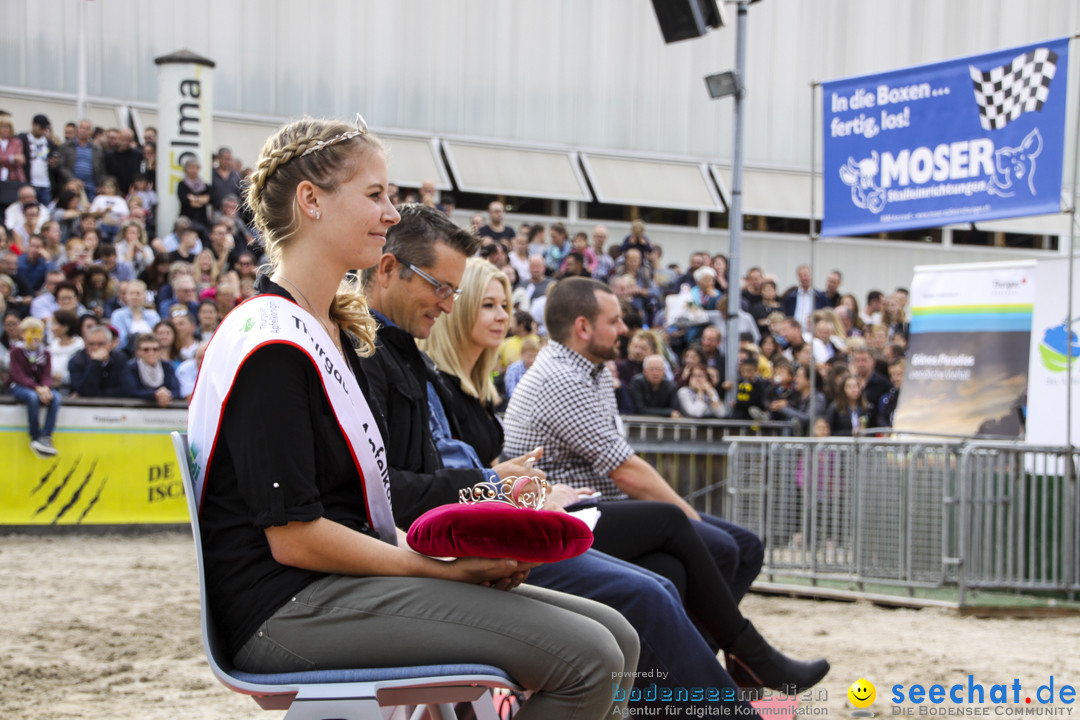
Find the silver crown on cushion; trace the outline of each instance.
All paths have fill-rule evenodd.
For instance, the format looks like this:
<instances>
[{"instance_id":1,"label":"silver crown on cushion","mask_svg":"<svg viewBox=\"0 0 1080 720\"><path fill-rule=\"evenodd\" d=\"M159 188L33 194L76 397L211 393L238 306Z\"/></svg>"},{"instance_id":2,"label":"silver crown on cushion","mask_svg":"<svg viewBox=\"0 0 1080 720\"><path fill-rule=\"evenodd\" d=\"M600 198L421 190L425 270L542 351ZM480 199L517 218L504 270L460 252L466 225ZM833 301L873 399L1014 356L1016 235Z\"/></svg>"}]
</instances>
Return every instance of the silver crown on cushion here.
<instances>
[{"instance_id":1,"label":"silver crown on cushion","mask_svg":"<svg viewBox=\"0 0 1080 720\"><path fill-rule=\"evenodd\" d=\"M518 508L538 510L544 507L549 487L546 481L537 477L525 476L511 476L498 481L485 481L459 491L459 499L461 503L497 502Z\"/></svg>"}]
</instances>

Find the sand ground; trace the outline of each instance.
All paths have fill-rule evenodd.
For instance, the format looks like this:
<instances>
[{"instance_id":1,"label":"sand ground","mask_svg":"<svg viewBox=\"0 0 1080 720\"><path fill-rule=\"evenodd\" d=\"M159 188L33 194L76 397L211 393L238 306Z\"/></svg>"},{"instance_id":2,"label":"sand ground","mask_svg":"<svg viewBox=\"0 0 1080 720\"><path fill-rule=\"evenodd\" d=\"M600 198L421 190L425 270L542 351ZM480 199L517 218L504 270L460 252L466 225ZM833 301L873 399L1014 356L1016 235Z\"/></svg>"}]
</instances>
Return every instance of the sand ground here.
<instances>
[{"instance_id":1,"label":"sand ground","mask_svg":"<svg viewBox=\"0 0 1080 720\"><path fill-rule=\"evenodd\" d=\"M207 720L219 718L276 720L284 713L263 711L249 699L226 690L210 674L199 640L198 599L193 547L189 535L169 532L136 537L42 537L0 536L0 620L0 718L113 720L118 718ZM743 602L744 611L774 643L794 656L826 655L834 667L814 699L801 707L811 715L838 718L851 717L845 691L852 682L863 676L877 685L878 699L873 708L879 718L895 714L888 697L894 684L966 683L969 674L986 687L1019 679L1027 696L1053 675L1057 689L1065 683L1080 687L1080 618L1014 619L979 619L937 609L883 609L867 603L824 602L752 595ZM1054 707L1080 714L1080 707L1058 704Z\"/></svg>"}]
</instances>

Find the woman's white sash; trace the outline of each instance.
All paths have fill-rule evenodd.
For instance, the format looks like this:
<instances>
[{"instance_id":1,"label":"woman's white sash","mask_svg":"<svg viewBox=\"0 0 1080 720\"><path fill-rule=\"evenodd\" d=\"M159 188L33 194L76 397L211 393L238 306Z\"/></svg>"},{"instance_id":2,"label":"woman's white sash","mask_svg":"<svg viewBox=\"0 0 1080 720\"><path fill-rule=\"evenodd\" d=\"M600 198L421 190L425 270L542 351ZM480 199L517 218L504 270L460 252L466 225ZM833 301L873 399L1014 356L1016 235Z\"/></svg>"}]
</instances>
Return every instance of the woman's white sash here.
<instances>
[{"instance_id":1,"label":"woman's white sash","mask_svg":"<svg viewBox=\"0 0 1080 720\"><path fill-rule=\"evenodd\" d=\"M321 324L303 308L281 296L266 294L248 300L229 313L215 332L206 350L188 412L188 437L196 495L200 509L204 498L207 469L212 459L225 402L241 366L257 348L270 343L286 343L303 351L318 369L323 386L339 425L348 442L353 460L361 477L369 522L385 542L396 544L385 449L382 438L366 400L355 378Z\"/></svg>"}]
</instances>

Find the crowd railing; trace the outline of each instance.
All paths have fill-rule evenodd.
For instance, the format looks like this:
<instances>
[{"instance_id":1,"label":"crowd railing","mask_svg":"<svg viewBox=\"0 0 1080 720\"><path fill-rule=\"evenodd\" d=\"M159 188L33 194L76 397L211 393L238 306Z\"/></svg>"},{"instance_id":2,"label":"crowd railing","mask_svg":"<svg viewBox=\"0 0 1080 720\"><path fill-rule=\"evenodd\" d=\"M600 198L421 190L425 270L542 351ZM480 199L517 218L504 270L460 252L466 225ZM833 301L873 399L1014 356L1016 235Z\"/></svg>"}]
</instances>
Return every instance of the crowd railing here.
<instances>
[{"instance_id":1,"label":"crowd railing","mask_svg":"<svg viewBox=\"0 0 1080 720\"><path fill-rule=\"evenodd\" d=\"M797 585L828 585L849 588L858 595L885 586L913 598L919 590L947 589L958 605L967 603L974 588L1025 593L1050 592L1073 598L1080 589L1078 559L1080 502L1075 486L1080 451L1073 448L1031 445L1018 441L911 438L783 438L731 437L727 450L728 474L720 515L760 534L767 544L762 579Z\"/></svg>"}]
</instances>

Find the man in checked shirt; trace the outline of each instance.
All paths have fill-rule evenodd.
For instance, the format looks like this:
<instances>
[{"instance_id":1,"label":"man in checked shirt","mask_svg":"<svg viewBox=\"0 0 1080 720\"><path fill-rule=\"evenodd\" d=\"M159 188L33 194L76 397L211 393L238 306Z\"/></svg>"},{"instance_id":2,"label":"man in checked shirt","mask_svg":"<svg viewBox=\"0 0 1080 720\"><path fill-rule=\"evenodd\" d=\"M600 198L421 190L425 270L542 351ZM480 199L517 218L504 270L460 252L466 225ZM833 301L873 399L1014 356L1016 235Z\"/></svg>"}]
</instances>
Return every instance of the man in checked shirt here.
<instances>
[{"instance_id":1,"label":"man in checked shirt","mask_svg":"<svg viewBox=\"0 0 1080 720\"><path fill-rule=\"evenodd\" d=\"M762 567L763 543L754 533L716 517L700 514L681 498L658 472L634 452L625 438L617 408L611 374L604 363L617 357L617 340L626 332L617 298L608 286L588 278L569 278L559 282L548 294L544 320L551 340L515 389L505 414L505 454L519 456L540 445L545 449L538 465L549 476L576 487L590 487L602 492L602 500L631 498L672 503L682 509L704 541L737 600L741 599ZM636 528L626 527L625 532L633 534Z\"/></svg>"}]
</instances>

